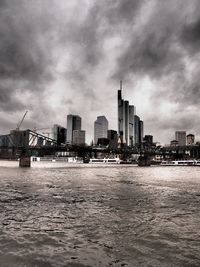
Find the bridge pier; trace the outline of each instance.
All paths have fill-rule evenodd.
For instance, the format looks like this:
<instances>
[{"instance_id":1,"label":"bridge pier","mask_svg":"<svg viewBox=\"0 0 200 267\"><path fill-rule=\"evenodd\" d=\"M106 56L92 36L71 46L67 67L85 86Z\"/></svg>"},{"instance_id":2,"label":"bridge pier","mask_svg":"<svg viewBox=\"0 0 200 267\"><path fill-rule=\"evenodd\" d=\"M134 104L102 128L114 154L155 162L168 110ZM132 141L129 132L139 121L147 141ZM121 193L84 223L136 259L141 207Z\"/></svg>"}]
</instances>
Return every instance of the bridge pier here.
<instances>
[{"instance_id":1,"label":"bridge pier","mask_svg":"<svg viewBox=\"0 0 200 267\"><path fill-rule=\"evenodd\" d=\"M31 167L31 157L29 156L22 155L20 158L19 163L19 167Z\"/></svg>"}]
</instances>

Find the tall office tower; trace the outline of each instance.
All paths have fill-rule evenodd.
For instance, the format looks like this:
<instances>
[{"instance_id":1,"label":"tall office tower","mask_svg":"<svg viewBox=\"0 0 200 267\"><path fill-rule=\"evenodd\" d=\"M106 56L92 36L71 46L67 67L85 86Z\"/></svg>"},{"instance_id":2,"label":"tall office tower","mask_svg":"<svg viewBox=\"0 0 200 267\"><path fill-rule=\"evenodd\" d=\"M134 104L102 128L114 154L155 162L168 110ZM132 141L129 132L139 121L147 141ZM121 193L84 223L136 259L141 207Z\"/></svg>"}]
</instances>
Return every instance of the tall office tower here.
<instances>
[{"instance_id":1,"label":"tall office tower","mask_svg":"<svg viewBox=\"0 0 200 267\"><path fill-rule=\"evenodd\" d=\"M175 134L175 140L179 141L178 142L178 145L181 146L185 146L186 144L186 131L176 131Z\"/></svg>"},{"instance_id":2,"label":"tall office tower","mask_svg":"<svg viewBox=\"0 0 200 267\"><path fill-rule=\"evenodd\" d=\"M72 144L73 140L73 131L76 130L81 130L81 117L77 115L75 115L69 114L71 115L67 115L67 143Z\"/></svg>"},{"instance_id":3,"label":"tall office tower","mask_svg":"<svg viewBox=\"0 0 200 267\"><path fill-rule=\"evenodd\" d=\"M134 115L134 130L135 144L137 146L139 146L140 142L140 117L136 115Z\"/></svg>"},{"instance_id":4,"label":"tall office tower","mask_svg":"<svg viewBox=\"0 0 200 267\"><path fill-rule=\"evenodd\" d=\"M120 143L123 144L129 145L130 141L129 134L129 101L122 99L122 81L120 81L120 90L118 90L118 132L120 140Z\"/></svg>"},{"instance_id":5,"label":"tall office tower","mask_svg":"<svg viewBox=\"0 0 200 267\"><path fill-rule=\"evenodd\" d=\"M124 133L125 138L124 141L127 146L129 146L129 101L124 101L124 105L125 119L125 135Z\"/></svg>"},{"instance_id":6,"label":"tall office tower","mask_svg":"<svg viewBox=\"0 0 200 267\"><path fill-rule=\"evenodd\" d=\"M107 138L108 125L108 121L105 116L98 116L95 122L94 123L94 140L95 146L98 142L98 139L101 138Z\"/></svg>"},{"instance_id":7,"label":"tall office tower","mask_svg":"<svg viewBox=\"0 0 200 267\"><path fill-rule=\"evenodd\" d=\"M61 143L65 143L66 141L66 128L63 127L59 125L55 124L54 123L52 131L53 135L53 139L57 141L57 144L60 145Z\"/></svg>"},{"instance_id":8,"label":"tall office tower","mask_svg":"<svg viewBox=\"0 0 200 267\"><path fill-rule=\"evenodd\" d=\"M129 105L129 101L123 99L122 96L122 81L120 81L120 88L118 91L118 128L119 142L121 145L125 145L130 146L138 145L142 142L143 136L143 123L141 120L141 127L139 122L140 121L140 117L136 116L135 108L133 105Z\"/></svg>"},{"instance_id":9,"label":"tall office tower","mask_svg":"<svg viewBox=\"0 0 200 267\"><path fill-rule=\"evenodd\" d=\"M192 134L188 134L187 137L187 145L193 145L195 140L195 136Z\"/></svg>"},{"instance_id":10,"label":"tall office tower","mask_svg":"<svg viewBox=\"0 0 200 267\"><path fill-rule=\"evenodd\" d=\"M131 147L135 145L134 127L134 123L135 107L132 105L130 105L129 108L129 146L131 146Z\"/></svg>"},{"instance_id":11,"label":"tall office tower","mask_svg":"<svg viewBox=\"0 0 200 267\"><path fill-rule=\"evenodd\" d=\"M152 145L153 143L153 136L151 135L145 135L143 139L145 143Z\"/></svg>"},{"instance_id":12,"label":"tall office tower","mask_svg":"<svg viewBox=\"0 0 200 267\"><path fill-rule=\"evenodd\" d=\"M73 133L73 144L76 145L85 145L85 131L83 130L74 130Z\"/></svg>"},{"instance_id":13,"label":"tall office tower","mask_svg":"<svg viewBox=\"0 0 200 267\"><path fill-rule=\"evenodd\" d=\"M117 131L113 130L108 130L107 133L107 137L109 141L109 148L112 149L117 149L118 145L118 136Z\"/></svg>"},{"instance_id":14,"label":"tall office tower","mask_svg":"<svg viewBox=\"0 0 200 267\"><path fill-rule=\"evenodd\" d=\"M139 144L142 144L144 135L144 124L142 120L140 120L139 123Z\"/></svg>"},{"instance_id":15,"label":"tall office tower","mask_svg":"<svg viewBox=\"0 0 200 267\"><path fill-rule=\"evenodd\" d=\"M122 98L122 81L120 81L120 89L118 91L118 132L121 145L122 144L124 144L125 140L124 141L125 137L125 109L124 100Z\"/></svg>"}]
</instances>

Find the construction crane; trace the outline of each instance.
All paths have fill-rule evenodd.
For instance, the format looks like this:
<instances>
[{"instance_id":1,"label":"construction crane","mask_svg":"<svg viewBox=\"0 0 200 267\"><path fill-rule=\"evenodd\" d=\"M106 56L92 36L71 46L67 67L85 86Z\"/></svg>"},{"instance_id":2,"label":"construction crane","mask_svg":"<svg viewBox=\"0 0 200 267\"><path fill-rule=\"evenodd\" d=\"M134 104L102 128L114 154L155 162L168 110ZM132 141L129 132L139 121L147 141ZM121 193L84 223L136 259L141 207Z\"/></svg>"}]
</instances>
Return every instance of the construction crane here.
<instances>
[{"instance_id":1,"label":"construction crane","mask_svg":"<svg viewBox=\"0 0 200 267\"><path fill-rule=\"evenodd\" d=\"M17 125L17 126L16 130L19 131L22 124L28 112L29 111L26 111L23 116L21 120Z\"/></svg>"}]
</instances>

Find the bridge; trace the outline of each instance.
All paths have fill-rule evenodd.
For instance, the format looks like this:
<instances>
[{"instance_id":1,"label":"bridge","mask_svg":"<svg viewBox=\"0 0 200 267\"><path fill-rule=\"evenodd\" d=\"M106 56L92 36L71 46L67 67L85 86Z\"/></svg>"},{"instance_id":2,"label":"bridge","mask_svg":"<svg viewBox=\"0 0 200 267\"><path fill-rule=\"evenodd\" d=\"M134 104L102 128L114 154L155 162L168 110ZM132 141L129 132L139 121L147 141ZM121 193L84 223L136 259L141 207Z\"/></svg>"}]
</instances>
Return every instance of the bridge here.
<instances>
[{"instance_id":1,"label":"bridge","mask_svg":"<svg viewBox=\"0 0 200 267\"><path fill-rule=\"evenodd\" d=\"M133 147L127 147L114 149L106 148L97 148L89 146L79 146L63 144L62 145L58 145L57 141L29 129L25 130L20 130L16 129L11 131L10 134L0 136L0 157L2 158L13 159L20 158L20 162L21 166L25 165L30 165L30 156L34 155L38 156L51 155L55 155L56 152L76 152L79 157L87 158L88 157L95 156L99 153L108 154L120 154L121 158L125 159L129 158L131 154L136 154L140 155L143 160L144 158L144 165L151 158L155 156L155 155L170 159L191 158L200 158L200 145L167 147L154 148L150 147L139 147L141 148Z\"/></svg>"}]
</instances>

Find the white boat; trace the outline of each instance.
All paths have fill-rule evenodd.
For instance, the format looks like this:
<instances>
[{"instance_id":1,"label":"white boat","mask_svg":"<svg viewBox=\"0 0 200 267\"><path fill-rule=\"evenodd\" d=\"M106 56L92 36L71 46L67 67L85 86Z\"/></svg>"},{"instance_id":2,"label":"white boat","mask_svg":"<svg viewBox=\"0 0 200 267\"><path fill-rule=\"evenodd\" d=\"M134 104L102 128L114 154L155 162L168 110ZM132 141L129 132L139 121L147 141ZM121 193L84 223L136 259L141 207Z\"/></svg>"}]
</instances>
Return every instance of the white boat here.
<instances>
[{"instance_id":1,"label":"white boat","mask_svg":"<svg viewBox=\"0 0 200 267\"><path fill-rule=\"evenodd\" d=\"M74 157L50 157L52 156L46 157L40 157L32 156L31 159L31 161L36 162L60 162L75 163L83 163L83 159L82 158Z\"/></svg>"},{"instance_id":2,"label":"white boat","mask_svg":"<svg viewBox=\"0 0 200 267\"><path fill-rule=\"evenodd\" d=\"M96 164L120 164L121 160L118 158L107 158L99 159L93 158L89 160L89 163Z\"/></svg>"},{"instance_id":3,"label":"white boat","mask_svg":"<svg viewBox=\"0 0 200 267\"><path fill-rule=\"evenodd\" d=\"M200 160L176 160L172 161L163 161L161 162L161 166L200 166Z\"/></svg>"}]
</instances>

